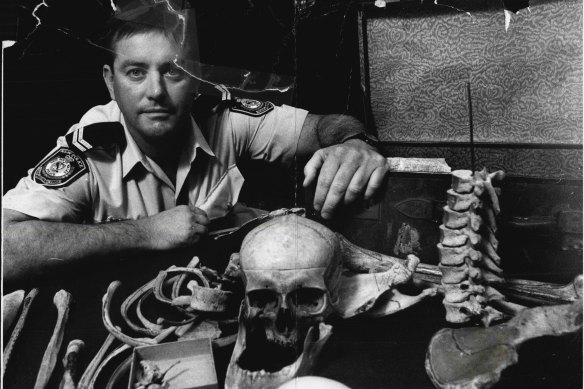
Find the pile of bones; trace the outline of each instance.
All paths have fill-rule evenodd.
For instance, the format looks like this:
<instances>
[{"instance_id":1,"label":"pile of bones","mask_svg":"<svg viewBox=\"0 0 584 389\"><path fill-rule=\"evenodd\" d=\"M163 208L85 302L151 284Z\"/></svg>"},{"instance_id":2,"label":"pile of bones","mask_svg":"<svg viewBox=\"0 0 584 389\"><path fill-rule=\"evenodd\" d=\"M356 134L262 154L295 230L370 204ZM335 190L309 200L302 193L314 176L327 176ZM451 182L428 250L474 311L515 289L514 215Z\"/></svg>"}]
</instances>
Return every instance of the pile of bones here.
<instances>
[{"instance_id":1,"label":"pile of bones","mask_svg":"<svg viewBox=\"0 0 584 389\"><path fill-rule=\"evenodd\" d=\"M433 266L419 265L419 259L413 255L400 259L361 248L319 223L304 217L304 209L290 209L275 211L261 218L243 240L240 251L233 254L223 274L200 264L197 256L185 267L172 266L128 296L121 305L121 315L126 327L141 337L131 337L113 322L110 314L112 299L121 282L112 282L103 298L102 314L109 336L79 381L79 388L91 388L105 365L124 352L138 346L152 345L173 339L210 338L217 347L235 344L225 380L225 388L276 388L293 377L307 374L331 333L331 325L326 323L330 315L348 318L361 314L373 317L382 317L413 305L428 296L443 295L447 321L458 323L474 320L487 325L504 317L491 303L496 302L514 314L526 307L504 302L505 297L489 284L503 281L497 249L495 215L499 211L496 191L491 182L502 177L502 173L455 171L441 227L440 266L430 270L441 275L432 282L418 282L420 293L413 296L400 293L398 286L413 283L415 274L422 266L427 270ZM143 307L153 301L171 308L181 316L175 320L160 317L150 320ZM128 373L131 362L130 355L116 368L107 385L110 389ZM151 367L155 373L140 372L145 389L149 379L164 377ZM107 353L116 341L121 341L122 345Z\"/></svg>"}]
</instances>

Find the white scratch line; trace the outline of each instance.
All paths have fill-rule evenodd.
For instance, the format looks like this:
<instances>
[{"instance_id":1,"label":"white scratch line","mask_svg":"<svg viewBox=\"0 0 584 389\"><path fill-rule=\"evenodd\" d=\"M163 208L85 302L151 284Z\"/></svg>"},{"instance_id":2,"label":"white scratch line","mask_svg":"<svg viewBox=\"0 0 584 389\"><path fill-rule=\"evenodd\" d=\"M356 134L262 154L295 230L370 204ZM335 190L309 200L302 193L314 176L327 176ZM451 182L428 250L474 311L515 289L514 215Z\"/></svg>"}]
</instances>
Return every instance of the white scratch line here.
<instances>
[{"instance_id":1,"label":"white scratch line","mask_svg":"<svg viewBox=\"0 0 584 389\"><path fill-rule=\"evenodd\" d=\"M441 6L453 9L457 11L465 13L470 17L472 17L471 13L469 11L465 11L456 7L444 4L440 4L439 5L438 0L434 0L434 4L438 6Z\"/></svg>"}]
</instances>

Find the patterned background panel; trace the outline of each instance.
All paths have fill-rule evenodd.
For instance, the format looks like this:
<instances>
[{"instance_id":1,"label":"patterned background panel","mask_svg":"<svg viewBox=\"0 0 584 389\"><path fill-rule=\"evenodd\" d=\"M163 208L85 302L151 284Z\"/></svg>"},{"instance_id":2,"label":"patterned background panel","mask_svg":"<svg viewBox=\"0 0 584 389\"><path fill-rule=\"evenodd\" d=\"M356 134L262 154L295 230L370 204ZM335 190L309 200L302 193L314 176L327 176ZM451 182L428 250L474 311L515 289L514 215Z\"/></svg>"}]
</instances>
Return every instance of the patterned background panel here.
<instances>
[{"instance_id":1,"label":"patterned background panel","mask_svg":"<svg viewBox=\"0 0 584 389\"><path fill-rule=\"evenodd\" d=\"M440 6L403 3L388 6L384 11L368 10L365 14L370 94L374 123L381 141L469 141L467 82L471 82L475 137L475 141L513 143L582 143L582 0L550 1L531 1L531 7L513 16L509 29L505 32L505 17L499 1L468 1L474 8L467 13Z\"/></svg>"}]
</instances>

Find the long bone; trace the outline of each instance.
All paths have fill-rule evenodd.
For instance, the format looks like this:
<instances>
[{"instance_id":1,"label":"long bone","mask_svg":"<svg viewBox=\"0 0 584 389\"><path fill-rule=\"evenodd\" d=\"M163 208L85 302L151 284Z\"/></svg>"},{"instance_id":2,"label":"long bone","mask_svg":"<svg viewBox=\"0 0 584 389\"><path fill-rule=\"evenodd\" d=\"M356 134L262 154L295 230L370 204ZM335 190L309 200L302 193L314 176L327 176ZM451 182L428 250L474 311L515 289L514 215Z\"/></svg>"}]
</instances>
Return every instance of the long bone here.
<instances>
[{"instance_id":1,"label":"long bone","mask_svg":"<svg viewBox=\"0 0 584 389\"><path fill-rule=\"evenodd\" d=\"M17 290L2 297L2 323L3 333L4 337L7 337L7 332L9 328L18 314L19 311L24 299L24 290Z\"/></svg>"},{"instance_id":2,"label":"long bone","mask_svg":"<svg viewBox=\"0 0 584 389\"><path fill-rule=\"evenodd\" d=\"M491 285L497 288L497 290L507 296L523 302L548 305L555 304L563 304L572 302L582 297L582 277L580 274L571 282L564 285L528 280L508 278L501 282L493 282ZM441 280L442 274L438 266L428 264L420 263L416 268L413 279L415 283L422 287L433 286L437 287L439 292L443 294L443 288L441 284Z\"/></svg>"},{"instance_id":3,"label":"long bone","mask_svg":"<svg viewBox=\"0 0 584 389\"><path fill-rule=\"evenodd\" d=\"M96 370L105 356L106 356L107 351L112 345L116 341L116 337L109 332L107 337L97 353L88 366L80 379L78 385L78 389L87 389L92 378Z\"/></svg>"},{"instance_id":4,"label":"long bone","mask_svg":"<svg viewBox=\"0 0 584 389\"><path fill-rule=\"evenodd\" d=\"M39 290L37 288L33 288L27 295L24 300L22 310L15 326L7 344L3 352L2 380L3 382L3 379L9 359L15 344L23 328L32 303L38 294Z\"/></svg>"},{"instance_id":5,"label":"long bone","mask_svg":"<svg viewBox=\"0 0 584 389\"><path fill-rule=\"evenodd\" d=\"M60 290L54 295L53 302L57 309L57 321L51 338L45 351L37 377L34 388L37 389L42 389L47 386L54 368L56 364L58 355L63 339L65 329L65 325L68 319L71 301L71 295L64 290Z\"/></svg>"},{"instance_id":6,"label":"long bone","mask_svg":"<svg viewBox=\"0 0 584 389\"><path fill-rule=\"evenodd\" d=\"M64 373L58 389L76 389L76 385L75 381L77 372L77 362L78 356L81 351L85 346L85 343L81 340L75 339L70 341L67 347L65 356L63 359Z\"/></svg>"}]
</instances>

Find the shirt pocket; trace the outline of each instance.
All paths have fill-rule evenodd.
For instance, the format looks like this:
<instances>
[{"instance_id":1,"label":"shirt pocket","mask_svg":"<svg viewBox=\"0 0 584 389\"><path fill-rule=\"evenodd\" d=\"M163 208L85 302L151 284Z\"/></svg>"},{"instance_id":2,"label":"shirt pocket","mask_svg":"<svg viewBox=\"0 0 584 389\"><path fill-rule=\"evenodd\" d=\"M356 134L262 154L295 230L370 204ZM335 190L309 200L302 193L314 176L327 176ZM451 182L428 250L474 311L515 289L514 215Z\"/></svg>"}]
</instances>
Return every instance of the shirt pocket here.
<instances>
[{"instance_id":1,"label":"shirt pocket","mask_svg":"<svg viewBox=\"0 0 584 389\"><path fill-rule=\"evenodd\" d=\"M244 182L244 178L236 165L232 165L222 176L218 182L207 196L203 204L199 205L198 207L205 211L210 219L214 219L225 216L226 214L230 212L234 205L238 200L239 195Z\"/></svg>"}]
</instances>

